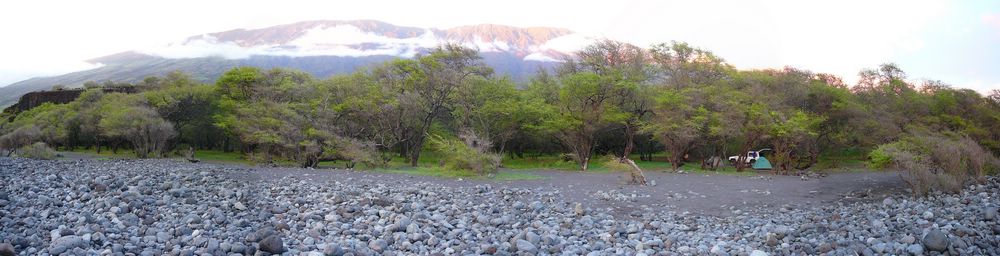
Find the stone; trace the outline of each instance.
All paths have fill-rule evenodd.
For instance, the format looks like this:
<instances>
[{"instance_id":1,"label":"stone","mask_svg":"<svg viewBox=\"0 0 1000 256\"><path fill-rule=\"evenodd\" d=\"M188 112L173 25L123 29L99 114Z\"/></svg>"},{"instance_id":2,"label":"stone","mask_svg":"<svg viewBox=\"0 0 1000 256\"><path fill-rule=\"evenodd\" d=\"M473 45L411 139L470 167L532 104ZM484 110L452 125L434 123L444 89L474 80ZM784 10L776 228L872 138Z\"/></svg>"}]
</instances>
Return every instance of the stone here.
<instances>
[{"instance_id":1,"label":"stone","mask_svg":"<svg viewBox=\"0 0 1000 256\"><path fill-rule=\"evenodd\" d=\"M751 256L769 256L766 252L759 250L754 250L748 255Z\"/></svg>"},{"instance_id":2,"label":"stone","mask_svg":"<svg viewBox=\"0 0 1000 256\"><path fill-rule=\"evenodd\" d=\"M907 235L900 239L900 242L904 244L911 244L915 243L916 239L915 237L911 235Z\"/></svg>"},{"instance_id":3,"label":"stone","mask_svg":"<svg viewBox=\"0 0 1000 256\"><path fill-rule=\"evenodd\" d=\"M235 202L233 206L235 209L240 210L242 211L247 209L247 208L244 204L240 202Z\"/></svg>"},{"instance_id":4,"label":"stone","mask_svg":"<svg viewBox=\"0 0 1000 256\"><path fill-rule=\"evenodd\" d=\"M88 241L84 241L81 237L73 235L69 235L58 238L50 244L49 249L49 254L57 255L70 250L81 247L85 246Z\"/></svg>"},{"instance_id":5,"label":"stone","mask_svg":"<svg viewBox=\"0 0 1000 256\"><path fill-rule=\"evenodd\" d=\"M922 246L919 244L912 244L907 247L907 252L913 255L923 255L924 250Z\"/></svg>"},{"instance_id":6,"label":"stone","mask_svg":"<svg viewBox=\"0 0 1000 256\"><path fill-rule=\"evenodd\" d=\"M921 217L925 220L930 220L934 218L934 214L933 213L929 211L926 211L922 213Z\"/></svg>"},{"instance_id":7,"label":"stone","mask_svg":"<svg viewBox=\"0 0 1000 256\"><path fill-rule=\"evenodd\" d=\"M381 239L377 239L375 240L371 240L368 245L369 248L375 251L380 253L384 251L388 247L388 243L385 240Z\"/></svg>"},{"instance_id":8,"label":"stone","mask_svg":"<svg viewBox=\"0 0 1000 256\"><path fill-rule=\"evenodd\" d=\"M339 244L335 243L330 243L325 246L323 250L323 254L327 256L340 256L345 254L344 250L342 248Z\"/></svg>"},{"instance_id":9,"label":"stone","mask_svg":"<svg viewBox=\"0 0 1000 256\"><path fill-rule=\"evenodd\" d=\"M17 255L13 246L11 243L0 243L0 256L13 256Z\"/></svg>"},{"instance_id":10,"label":"stone","mask_svg":"<svg viewBox=\"0 0 1000 256\"><path fill-rule=\"evenodd\" d=\"M540 236L539 236L533 232L529 232L531 231L525 233L525 240L533 244L541 242L540 241Z\"/></svg>"},{"instance_id":11,"label":"stone","mask_svg":"<svg viewBox=\"0 0 1000 256\"><path fill-rule=\"evenodd\" d=\"M983 219L988 221L992 221L996 220L997 212L998 212L997 208L993 207L989 207L984 209L983 215Z\"/></svg>"},{"instance_id":12,"label":"stone","mask_svg":"<svg viewBox=\"0 0 1000 256\"><path fill-rule=\"evenodd\" d=\"M258 244L258 250L274 254L279 254L285 252L284 244L281 237L277 235L271 235L261 240Z\"/></svg>"},{"instance_id":13,"label":"stone","mask_svg":"<svg viewBox=\"0 0 1000 256\"><path fill-rule=\"evenodd\" d=\"M893 198L889 197L888 197L883 200L883 205L888 206L893 206L897 203L896 202Z\"/></svg>"},{"instance_id":14,"label":"stone","mask_svg":"<svg viewBox=\"0 0 1000 256\"><path fill-rule=\"evenodd\" d=\"M777 236L772 233L769 233L767 236L766 241L766 245L773 247L778 245L779 243L778 239L775 237Z\"/></svg>"},{"instance_id":15,"label":"stone","mask_svg":"<svg viewBox=\"0 0 1000 256\"><path fill-rule=\"evenodd\" d=\"M923 245L927 250L940 252L944 252L948 247L950 243L948 239L947 235L938 229L932 229L923 237L922 241Z\"/></svg>"},{"instance_id":16,"label":"stone","mask_svg":"<svg viewBox=\"0 0 1000 256\"><path fill-rule=\"evenodd\" d=\"M496 254L498 250L496 246L492 246L492 245L488 247L484 250L484 252L485 254L492 255Z\"/></svg>"},{"instance_id":17,"label":"stone","mask_svg":"<svg viewBox=\"0 0 1000 256\"><path fill-rule=\"evenodd\" d=\"M533 253L531 254L537 253L538 250L536 246L532 243L528 241L521 239L520 239L516 241L516 245L517 251L529 253Z\"/></svg>"},{"instance_id":18,"label":"stone","mask_svg":"<svg viewBox=\"0 0 1000 256\"><path fill-rule=\"evenodd\" d=\"M823 243L815 250L819 251L821 253L826 253L832 250L833 249L831 245L828 243Z\"/></svg>"}]
</instances>

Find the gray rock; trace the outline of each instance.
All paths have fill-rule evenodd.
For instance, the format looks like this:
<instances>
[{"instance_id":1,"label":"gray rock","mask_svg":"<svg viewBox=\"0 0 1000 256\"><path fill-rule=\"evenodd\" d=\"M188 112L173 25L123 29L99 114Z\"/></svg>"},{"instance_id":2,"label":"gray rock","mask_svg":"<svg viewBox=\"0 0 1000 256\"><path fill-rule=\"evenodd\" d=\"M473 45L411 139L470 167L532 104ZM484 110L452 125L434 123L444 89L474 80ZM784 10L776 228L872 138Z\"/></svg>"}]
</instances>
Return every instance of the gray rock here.
<instances>
[{"instance_id":1,"label":"gray rock","mask_svg":"<svg viewBox=\"0 0 1000 256\"><path fill-rule=\"evenodd\" d=\"M380 253L384 251L388 247L388 243L384 240L380 239L376 239L369 242L368 246L370 249Z\"/></svg>"},{"instance_id":2,"label":"gray rock","mask_svg":"<svg viewBox=\"0 0 1000 256\"><path fill-rule=\"evenodd\" d=\"M769 256L766 252L759 250L754 250L748 255L751 256Z\"/></svg>"},{"instance_id":3,"label":"gray rock","mask_svg":"<svg viewBox=\"0 0 1000 256\"><path fill-rule=\"evenodd\" d=\"M908 235L900 239L900 243L907 244L912 244L916 242L916 238L914 236Z\"/></svg>"},{"instance_id":4,"label":"gray rock","mask_svg":"<svg viewBox=\"0 0 1000 256\"><path fill-rule=\"evenodd\" d=\"M90 241L84 241L81 237L73 235L63 236L58 238L50 244L49 249L49 254L57 255L70 250L81 247L85 246Z\"/></svg>"},{"instance_id":5,"label":"gray rock","mask_svg":"<svg viewBox=\"0 0 1000 256\"><path fill-rule=\"evenodd\" d=\"M921 217L925 220L930 220L934 218L934 214L933 213L929 211L926 211L922 213Z\"/></svg>"},{"instance_id":6,"label":"gray rock","mask_svg":"<svg viewBox=\"0 0 1000 256\"><path fill-rule=\"evenodd\" d=\"M984 209L983 216L984 220L991 221L996 220L997 212L998 211L997 208L993 207L989 207Z\"/></svg>"},{"instance_id":7,"label":"gray rock","mask_svg":"<svg viewBox=\"0 0 1000 256\"><path fill-rule=\"evenodd\" d=\"M941 252L946 251L950 243L946 234L941 231L937 229L933 229L927 233L922 240L923 246L928 250Z\"/></svg>"},{"instance_id":8,"label":"gray rock","mask_svg":"<svg viewBox=\"0 0 1000 256\"><path fill-rule=\"evenodd\" d=\"M258 244L258 250L274 254L279 254L285 252L284 244L281 237L277 235L271 235L261 240Z\"/></svg>"},{"instance_id":9,"label":"gray rock","mask_svg":"<svg viewBox=\"0 0 1000 256\"><path fill-rule=\"evenodd\" d=\"M0 243L0 256L15 256L16 254L15 250L12 244L8 243Z\"/></svg>"},{"instance_id":10,"label":"gray rock","mask_svg":"<svg viewBox=\"0 0 1000 256\"><path fill-rule=\"evenodd\" d=\"M923 255L924 250L922 246L919 244L912 244L907 247L907 252L913 255Z\"/></svg>"},{"instance_id":11,"label":"gray rock","mask_svg":"<svg viewBox=\"0 0 1000 256\"><path fill-rule=\"evenodd\" d=\"M538 252L538 248L532 243L528 241L521 239L520 239L516 241L516 245L517 251L529 253L536 253Z\"/></svg>"},{"instance_id":12,"label":"gray rock","mask_svg":"<svg viewBox=\"0 0 1000 256\"><path fill-rule=\"evenodd\" d=\"M323 254L327 256L341 256L345 254L344 250L342 248L339 244L335 243L330 243L325 246L323 250Z\"/></svg>"},{"instance_id":13,"label":"gray rock","mask_svg":"<svg viewBox=\"0 0 1000 256\"><path fill-rule=\"evenodd\" d=\"M778 239L777 239L775 234L771 233L769 233L766 238L766 245L773 247L778 245L779 243Z\"/></svg>"},{"instance_id":14,"label":"gray rock","mask_svg":"<svg viewBox=\"0 0 1000 256\"><path fill-rule=\"evenodd\" d=\"M896 202L893 198L889 197L888 197L883 200L883 205L888 206L895 206Z\"/></svg>"}]
</instances>

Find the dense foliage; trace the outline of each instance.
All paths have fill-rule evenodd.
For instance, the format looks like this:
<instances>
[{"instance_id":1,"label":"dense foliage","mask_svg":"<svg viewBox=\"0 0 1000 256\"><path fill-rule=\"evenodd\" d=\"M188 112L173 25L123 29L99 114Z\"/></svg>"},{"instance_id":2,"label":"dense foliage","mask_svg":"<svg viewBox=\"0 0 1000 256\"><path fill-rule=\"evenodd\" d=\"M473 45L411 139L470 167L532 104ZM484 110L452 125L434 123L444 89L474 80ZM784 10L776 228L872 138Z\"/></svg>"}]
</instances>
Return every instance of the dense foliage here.
<instances>
[{"instance_id":1,"label":"dense foliage","mask_svg":"<svg viewBox=\"0 0 1000 256\"><path fill-rule=\"evenodd\" d=\"M936 145L916 143L921 134L944 134L983 149L987 156L1000 154L1000 90L984 96L972 90L953 88L940 81L911 82L897 65L886 64L859 72L859 83L848 87L838 76L795 69L737 70L712 52L674 41L646 49L619 42L603 41L590 46L552 70L543 70L522 85L493 73L474 50L448 44L411 59L396 59L362 71L321 79L296 70L241 67L226 72L213 84L201 84L178 72L136 83L138 94L104 93L95 82L75 102L59 105L47 104L4 119L1 128L0 147L10 151L40 141L59 148L106 147L115 150L125 145L141 157L158 157L169 151L191 147L243 152L249 159L265 162L289 160L310 168L325 160L343 160L371 167L383 165L394 155L405 158L414 167L425 150L453 151L449 166L488 172L492 169L488 155L523 158L525 154L564 154L585 171L594 155L627 156L637 152L642 160L652 160L652 154L663 150L674 169L693 161L714 168L730 155L741 156L735 163L743 163L746 151L769 147L776 171L787 173L812 167L822 156L861 155L888 143L875 155L899 158L902 151L931 154ZM460 143L462 134L473 134L489 148Z\"/></svg>"}]
</instances>

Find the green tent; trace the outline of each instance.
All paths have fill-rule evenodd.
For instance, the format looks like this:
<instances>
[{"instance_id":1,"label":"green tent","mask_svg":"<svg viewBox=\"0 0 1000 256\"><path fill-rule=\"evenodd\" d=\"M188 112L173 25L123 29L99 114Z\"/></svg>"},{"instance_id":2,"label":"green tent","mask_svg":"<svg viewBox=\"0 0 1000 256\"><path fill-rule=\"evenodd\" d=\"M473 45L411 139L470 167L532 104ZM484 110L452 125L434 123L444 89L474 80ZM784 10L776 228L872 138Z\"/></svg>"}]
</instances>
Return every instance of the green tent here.
<instances>
[{"instance_id":1,"label":"green tent","mask_svg":"<svg viewBox=\"0 0 1000 256\"><path fill-rule=\"evenodd\" d=\"M771 164L765 157L761 155L757 159L752 165L752 168L758 170L767 170L772 169L772 165Z\"/></svg>"}]
</instances>

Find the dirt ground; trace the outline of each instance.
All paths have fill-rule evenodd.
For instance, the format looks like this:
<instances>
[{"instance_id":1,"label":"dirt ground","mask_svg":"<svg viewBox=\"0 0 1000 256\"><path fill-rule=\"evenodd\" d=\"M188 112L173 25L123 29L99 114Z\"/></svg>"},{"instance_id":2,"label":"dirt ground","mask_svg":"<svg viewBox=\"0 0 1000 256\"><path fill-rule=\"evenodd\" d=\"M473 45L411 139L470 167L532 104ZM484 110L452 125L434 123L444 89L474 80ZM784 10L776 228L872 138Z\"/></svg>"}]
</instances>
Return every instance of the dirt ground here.
<instances>
[{"instance_id":1,"label":"dirt ground","mask_svg":"<svg viewBox=\"0 0 1000 256\"><path fill-rule=\"evenodd\" d=\"M534 171L516 171L532 173L545 178L534 180L500 181L493 180L444 178L366 171L288 168L251 167L250 176L233 178L248 180L289 178L307 180L323 183L337 181L394 183L403 185L417 181L443 186L472 186L489 184L495 188L530 188L555 193L557 198L567 202L578 202L590 208L607 208L621 215L628 215L644 208L660 211L720 216L729 216L742 213L764 214L784 209L805 208L881 200L888 195L905 193L905 185L895 172L863 171L828 173L825 177L804 178L797 176L774 175L766 171L758 171L754 176L742 176L722 174L701 174L648 171L644 174L652 185L647 186L627 185L622 173L587 173L572 171L540 170ZM64 159L71 160L92 158L87 154L63 153ZM234 166L226 164L202 164L212 166ZM608 194L616 196L609 200Z\"/></svg>"},{"instance_id":2,"label":"dirt ground","mask_svg":"<svg viewBox=\"0 0 1000 256\"><path fill-rule=\"evenodd\" d=\"M784 208L791 209L882 200L889 194L905 193L905 185L894 172L841 172L828 174L824 177L802 179L798 176L786 176L774 175L769 172L758 172L755 177L720 174L688 174L657 172L647 172L646 177L656 185L645 186L627 185L619 173L589 173L547 170L527 171L545 177L537 180L501 181L443 178L363 171L333 170L324 169L316 170L293 168L259 168L253 168L249 179L265 179L296 178L322 182L327 181L374 182L405 184L419 181L444 186L470 186L489 184L495 188L531 188L548 192L554 192L566 202L578 202L590 208L608 208L621 215L628 215L644 208L661 211L719 216L729 216L742 213L764 214ZM617 199L609 199L601 193L619 195Z\"/></svg>"}]
</instances>

